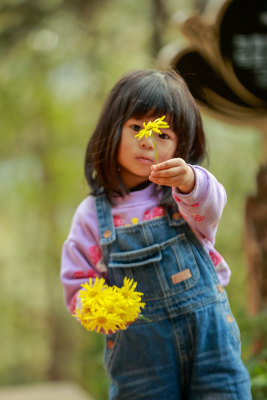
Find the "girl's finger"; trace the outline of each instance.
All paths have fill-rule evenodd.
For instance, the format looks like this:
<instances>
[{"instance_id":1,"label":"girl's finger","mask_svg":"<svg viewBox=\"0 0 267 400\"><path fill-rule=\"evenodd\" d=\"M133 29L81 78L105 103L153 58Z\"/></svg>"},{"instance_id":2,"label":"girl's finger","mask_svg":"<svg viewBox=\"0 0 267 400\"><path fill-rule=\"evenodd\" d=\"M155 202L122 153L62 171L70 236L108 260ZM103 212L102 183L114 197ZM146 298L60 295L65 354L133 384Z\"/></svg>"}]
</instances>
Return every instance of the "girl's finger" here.
<instances>
[{"instance_id":1,"label":"girl's finger","mask_svg":"<svg viewBox=\"0 0 267 400\"><path fill-rule=\"evenodd\" d=\"M170 168L166 170L156 171L151 171L151 176L156 178L163 177L167 177L165 178L172 177L179 177L179 176L184 174L184 172L182 168L176 167L174 168Z\"/></svg>"},{"instance_id":2,"label":"girl's finger","mask_svg":"<svg viewBox=\"0 0 267 400\"><path fill-rule=\"evenodd\" d=\"M162 185L169 186L173 186L177 187L182 182L176 177L167 177L169 178L160 177L154 178L152 175L151 177L150 175L149 180L157 184Z\"/></svg>"},{"instance_id":3,"label":"girl's finger","mask_svg":"<svg viewBox=\"0 0 267 400\"><path fill-rule=\"evenodd\" d=\"M178 158L172 159L153 165L152 164L151 170L154 171L158 171L167 169L180 166L180 165L185 162L181 159Z\"/></svg>"}]
</instances>

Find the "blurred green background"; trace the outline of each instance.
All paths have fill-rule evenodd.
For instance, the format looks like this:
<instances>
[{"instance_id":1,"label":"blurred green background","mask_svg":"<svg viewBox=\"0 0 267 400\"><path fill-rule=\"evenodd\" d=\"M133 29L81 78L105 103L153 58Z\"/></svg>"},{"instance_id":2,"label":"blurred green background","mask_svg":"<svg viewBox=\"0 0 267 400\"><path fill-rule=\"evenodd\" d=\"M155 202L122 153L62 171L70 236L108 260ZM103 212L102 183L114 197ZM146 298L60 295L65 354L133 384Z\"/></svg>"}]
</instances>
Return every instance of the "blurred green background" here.
<instances>
[{"instance_id":1,"label":"blurred green background","mask_svg":"<svg viewBox=\"0 0 267 400\"><path fill-rule=\"evenodd\" d=\"M162 12L156 13L157 1L147 0L2 0L0 7L0 99L1 108L0 129L1 134L0 183L1 298L0 331L1 354L0 361L0 386L51 380L71 380L79 383L98 400L106 399L108 382L102 365L103 351L103 336L86 332L66 311L59 276L61 246L68 233L74 210L88 192L83 173L83 161L86 144L95 124L105 98L112 86L127 70L157 67L156 54L165 45L173 41L180 46L187 43L175 25L172 15L179 10L189 15L194 12L194 0L164 0ZM253 342L258 335L267 334L263 316L251 317L248 312L247 295L247 264L244 246L243 224L246 197L255 191L255 177L262 158L261 134L253 127L233 126L203 115L209 149L209 168L225 186L228 194L228 202L218 233L216 246L231 266L232 278L227 291L242 334L243 358L249 369L252 379L254 398L258 400L267 398L266 349L257 355L253 354Z\"/></svg>"}]
</instances>

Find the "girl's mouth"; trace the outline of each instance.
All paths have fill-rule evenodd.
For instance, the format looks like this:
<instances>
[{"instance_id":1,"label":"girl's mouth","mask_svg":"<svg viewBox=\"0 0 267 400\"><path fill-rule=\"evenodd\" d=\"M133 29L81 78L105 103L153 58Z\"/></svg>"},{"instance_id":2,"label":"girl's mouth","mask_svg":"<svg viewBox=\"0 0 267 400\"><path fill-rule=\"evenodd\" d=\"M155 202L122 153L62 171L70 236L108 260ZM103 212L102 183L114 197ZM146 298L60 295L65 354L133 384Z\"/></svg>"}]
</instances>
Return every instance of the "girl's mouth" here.
<instances>
[{"instance_id":1,"label":"girl's mouth","mask_svg":"<svg viewBox=\"0 0 267 400\"><path fill-rule=\"evenodd\" d=\"M138 161L143 164L148 165L148 164L152 164L153 162L152 160L146 157L138 156L140 157L136 157L137 161Z\"/></svg>"}]
</instances>

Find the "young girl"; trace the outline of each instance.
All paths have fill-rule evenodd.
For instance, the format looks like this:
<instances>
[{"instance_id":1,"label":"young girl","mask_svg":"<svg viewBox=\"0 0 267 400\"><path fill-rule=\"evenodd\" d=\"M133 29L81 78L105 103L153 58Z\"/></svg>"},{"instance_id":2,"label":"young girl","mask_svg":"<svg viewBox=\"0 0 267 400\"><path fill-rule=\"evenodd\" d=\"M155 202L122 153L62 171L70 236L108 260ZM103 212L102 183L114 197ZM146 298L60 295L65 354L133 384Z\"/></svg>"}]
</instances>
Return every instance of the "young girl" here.
<instances>
[{"instance_id":1,"label":"young girl","mask_svg":"<svg viewBox=\"0 0 267 400\"><path fill-rule=\"evenodd\" d=\"M126 329L106 335L105 365L111 380L109 398L130 400L141 399L167 400L190 399L251 399L249 377L240 357L240 340L239 329L230 310L224 286L229 282L230 272L225 260L214 248L216 232L226 200L225 190L211 173L199 166L205 155L205 140L199 111L183 79L173 71L160 72L148 70L129 73L120 80L110 92L97 125L88 143L85 161L85 173L90 189L90 195L79 206L73 219L71 230L63 248L61 277L64 287L67 306L72 313L79 303L77 296L82 285L90 277L103 276L110 285L122 286L125 276L137 282L137 290L145 294L142 299L146 304L143 314L150 321L138 319ZM157 164L152 136L136 138L145 123L164 117L169 126L161 130L161 134L154 133L158 162Z\"/></svg>"}]
</instances>

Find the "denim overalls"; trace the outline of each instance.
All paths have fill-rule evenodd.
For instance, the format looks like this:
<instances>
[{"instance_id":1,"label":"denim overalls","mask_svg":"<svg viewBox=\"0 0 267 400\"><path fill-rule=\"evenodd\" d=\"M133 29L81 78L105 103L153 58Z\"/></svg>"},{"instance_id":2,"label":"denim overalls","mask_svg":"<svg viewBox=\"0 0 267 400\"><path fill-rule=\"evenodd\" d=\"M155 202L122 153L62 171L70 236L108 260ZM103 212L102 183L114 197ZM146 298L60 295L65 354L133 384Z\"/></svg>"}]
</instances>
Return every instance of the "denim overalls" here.
<instances>
[{"instance_id":1,"label":"denim overalls","mask_svg":"<svg viewBox=\"0 0 267 400\"><path fill-rule=\"evenodd\" d=\"M251 399L249 377L240 357L240 336L238 327L230 310L226 293L219 283L215 270L210 258L185 221L178 212L172 213L168 210L166 216L129 226L114 227L110 206L104 195L96 197L96 206L101 238L103 257L108 268L109 284L122 286L124 277L133 278L138 284L136 290L144 293L142 300L147 304L141 313L151 322L137 320L124 331L120 331L106 336L105 365L111 380L109 398L113 400L134 400L139 399L156 400L201 399L206 400Z\"/></svg>"}]
</instances>

